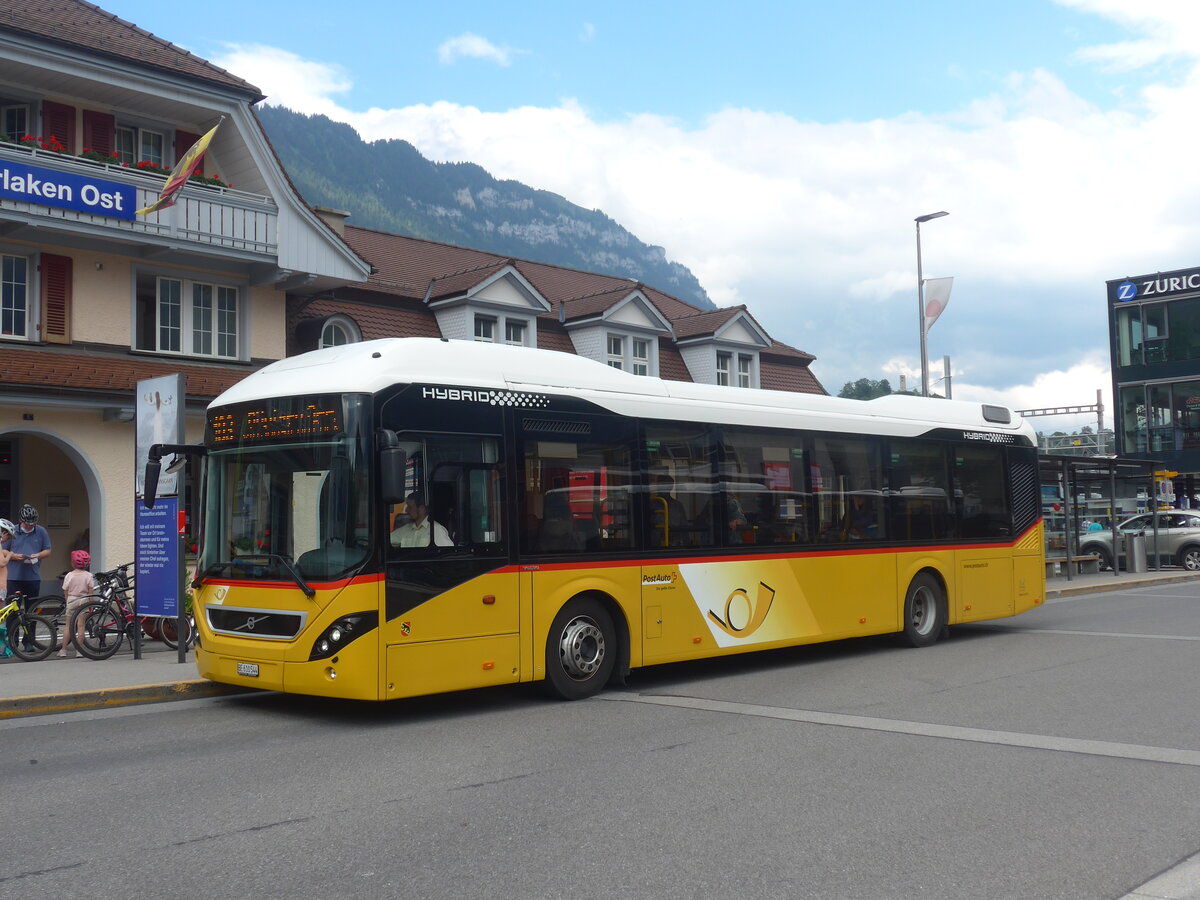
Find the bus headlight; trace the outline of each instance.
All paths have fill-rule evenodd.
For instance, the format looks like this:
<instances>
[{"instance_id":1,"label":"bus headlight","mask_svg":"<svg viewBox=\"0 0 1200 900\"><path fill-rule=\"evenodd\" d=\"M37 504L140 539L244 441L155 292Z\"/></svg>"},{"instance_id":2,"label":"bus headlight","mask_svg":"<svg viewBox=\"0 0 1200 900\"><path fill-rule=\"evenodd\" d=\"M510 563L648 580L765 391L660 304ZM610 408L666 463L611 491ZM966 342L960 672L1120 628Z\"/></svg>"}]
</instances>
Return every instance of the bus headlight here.
<instances>
[{"instance_id":1,"label":"bus headlight","mask_svg":"<svg viewBox=\"0 0 1200 900\"><path fill-rule=\"evenodd\" d=\"M309 659L316 660L333 656L359 637L377 628L378 624L378 613L374 611L353 614L339 618L324 630L314 643Z\"/></svg>"}]
</instances>

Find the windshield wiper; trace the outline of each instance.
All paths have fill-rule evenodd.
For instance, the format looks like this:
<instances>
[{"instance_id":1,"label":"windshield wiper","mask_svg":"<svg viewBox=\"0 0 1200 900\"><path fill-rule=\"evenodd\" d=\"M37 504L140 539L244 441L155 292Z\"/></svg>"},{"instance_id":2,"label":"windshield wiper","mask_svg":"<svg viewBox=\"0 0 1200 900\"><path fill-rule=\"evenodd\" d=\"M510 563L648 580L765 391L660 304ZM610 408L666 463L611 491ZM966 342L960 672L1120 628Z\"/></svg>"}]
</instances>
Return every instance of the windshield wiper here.
<instances>
[{"instance_id":1,"label":"windshield wiper","mask_svg":"<svg viewBox=\"0 0 1200 900\"><path fill-rule=\"evenodd\" d=\"M207 567L193 582L193 587L199 587L201 578L216 574L227 569L233 570L239 567L264 565L259 560L275 561L287 573L308 598L315 596L315 590L307 584L288 558L278 554L255 554L238 557L234 559L215 563Z\"/></svg>"}]
</instances>

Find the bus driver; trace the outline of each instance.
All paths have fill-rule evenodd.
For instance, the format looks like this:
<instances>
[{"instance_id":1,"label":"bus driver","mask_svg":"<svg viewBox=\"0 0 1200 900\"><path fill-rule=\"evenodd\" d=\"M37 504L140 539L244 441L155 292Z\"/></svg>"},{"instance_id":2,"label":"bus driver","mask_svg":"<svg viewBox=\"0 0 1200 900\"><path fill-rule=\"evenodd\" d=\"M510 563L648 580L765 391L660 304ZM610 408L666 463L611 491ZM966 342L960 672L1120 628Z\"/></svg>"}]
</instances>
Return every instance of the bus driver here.
<instances>
[{"instance_id":1,"label":"bus driver","mask_svg":"<svg viewBox=\"0 0 1200 900\"><path fill-rule=\"evenodd\" d=\"M451 547L453 543L445 527L429 518L427 506L415 492L409 494L405 501L404 511L410 520L392 531L390 538L391 547L410 548L428 547L432 544L441 547Z\"/></svg>"}]
</instances>

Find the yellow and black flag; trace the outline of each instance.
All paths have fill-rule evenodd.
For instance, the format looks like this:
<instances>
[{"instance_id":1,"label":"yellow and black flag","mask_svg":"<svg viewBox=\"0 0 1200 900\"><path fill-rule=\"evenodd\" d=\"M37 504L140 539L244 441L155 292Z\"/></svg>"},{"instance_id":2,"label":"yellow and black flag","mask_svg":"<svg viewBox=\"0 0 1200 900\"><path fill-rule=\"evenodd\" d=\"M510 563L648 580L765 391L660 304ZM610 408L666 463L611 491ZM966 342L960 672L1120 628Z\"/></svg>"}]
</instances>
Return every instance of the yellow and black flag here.
<instances>
[{"instance_id":1,"label":"yellow and black flag","mask_svg":"<svg viewBox=\"0 0 1200 900\"><path fill-rule=\"evenodd\" d=\"M223 116L213 127L196 141L179 159L169 174L157 200L153 203L137 211L137 215L146 215L172 206L178 193L202 161L203 156L224 118Z\"/></svg>"}]
</instances>

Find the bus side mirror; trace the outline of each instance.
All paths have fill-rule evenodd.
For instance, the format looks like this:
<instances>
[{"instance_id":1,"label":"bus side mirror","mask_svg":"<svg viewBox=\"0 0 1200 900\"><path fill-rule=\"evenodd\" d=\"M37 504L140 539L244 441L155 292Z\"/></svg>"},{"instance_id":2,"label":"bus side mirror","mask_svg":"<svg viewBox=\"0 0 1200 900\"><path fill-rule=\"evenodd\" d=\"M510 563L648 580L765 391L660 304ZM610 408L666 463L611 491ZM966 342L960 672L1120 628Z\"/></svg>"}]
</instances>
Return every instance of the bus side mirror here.
<instances>
[{"instance_id":1,"label":"bus side mirror","mask_svg":"<svg viewBox=\"0 0 1200 900\"><path fill-rule=\"evenodd\" d=\"M145 468L143 501L146 508L150 509L154 507L161 466L159 459L151 457L147 462Z\"/></svg>"},{"instance_id":2,"label":"bus side mirror","mask_svg":"<svg viewBox=\"0 0 1200 900\"><path fill-rule=\"evenodd\" d=\"M396 432L381 428L377 438L380 457L380 490L382 502L386 504L403 503L405 498L404 494L407 459L404 450L399 447Z\"/></svg>"},{"instance_id":3,"label":"bus side mirror","mask_svg":"<svg viewBox=\"0 0 1200 900\"><path fill-rule=\"evenodd\" d=\"M380 486L381 486L382 502L386 504L403 503L405 498L405 476L407 460L405 452L399 448L388 448L381 451Z\"/></svg>"}]
</instances>

